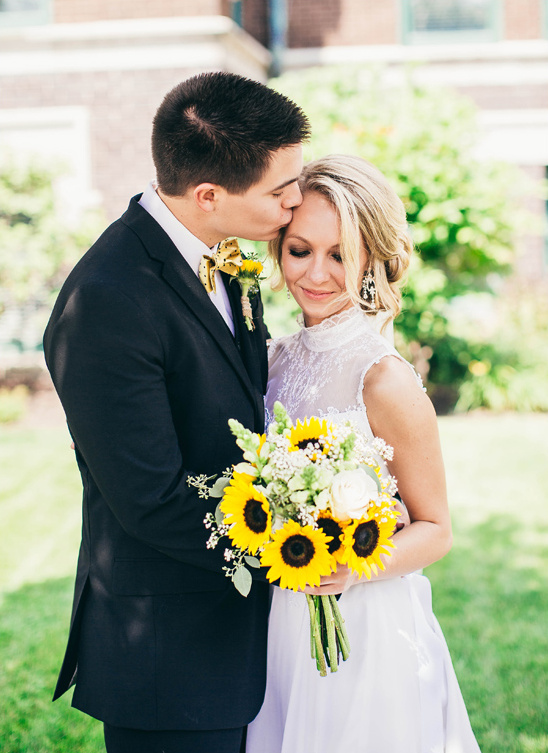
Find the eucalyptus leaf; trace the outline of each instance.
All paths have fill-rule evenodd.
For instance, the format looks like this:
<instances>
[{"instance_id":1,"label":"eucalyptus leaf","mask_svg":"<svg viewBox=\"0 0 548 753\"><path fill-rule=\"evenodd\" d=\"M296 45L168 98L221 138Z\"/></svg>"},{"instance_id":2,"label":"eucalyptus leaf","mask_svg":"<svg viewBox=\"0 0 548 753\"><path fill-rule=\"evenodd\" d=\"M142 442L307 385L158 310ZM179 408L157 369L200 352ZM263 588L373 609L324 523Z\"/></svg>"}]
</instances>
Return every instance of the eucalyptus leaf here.
<instances>
[{"instance_id":1,"label":"eucalyptus leaf","mask_svg":"<svg viewBox=\"0 0 548 753\"><path fill-rule=\"evenodd\" d=\"M224 515L221 509L221 503L219 503L216 508L215 511L215 520L218 526L219 526L223 525L224 521Z\"/></svg>"},{"instance_id":2,"label":"eucalyptus leaf","mask_svg":"<svg viewBox=\"0 0 548 753\"><path fill-rule=\"evenodd\" d=\"M230 479L225 477L219 477L210 490L209 494L211 498L212 497L218 498L223 496L225 487L230 483Z\"/></svg>"},{"instance_id":3,"label":"eucalyptus leaf","mask_svg":"<svg viewBox=\"0 0 548 753\"><path fill-rule=\"evenodd\" d=\"M252 583L252 576L248 569L242 565L236 569L232 577L232 581L237 590L244 596L248 596Z\"/></svg>"},{"instance_id":4,"label":"eucalyptus leaf","mask_svg":"<svg viewBox=\"0 0 548 753\"><path fill-rule=\"evenodd\" d=\"M378 492L381 493L382 489L381 484L377 475L372 467L365 465L361 465L360 467L375 481L378 489Z\"/></svg>"},{"instance_id":5,"label":"eucalyptus leaf","mask_svg":"<svg viewBox=\"0 0 548 753\"><path fill-rule=\"evenodd\" d=\"M249 566L255 568L260 568L261 565L259 559L253 556L247 555L245 555L244 559Z\"/></svg>"}]
</instances>

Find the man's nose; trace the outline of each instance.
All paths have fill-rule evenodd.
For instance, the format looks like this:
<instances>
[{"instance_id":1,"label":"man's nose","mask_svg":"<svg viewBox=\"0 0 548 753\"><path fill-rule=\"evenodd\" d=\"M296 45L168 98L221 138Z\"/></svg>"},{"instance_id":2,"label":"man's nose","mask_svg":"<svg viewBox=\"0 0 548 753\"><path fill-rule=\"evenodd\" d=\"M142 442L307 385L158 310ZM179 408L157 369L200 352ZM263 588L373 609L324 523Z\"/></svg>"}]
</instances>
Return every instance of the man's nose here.
<instances>
[{"instance_id":1,"label":"man's nose","mask_svg":"<svg viewBox=\"0 0 548 753\"><path fill-rule=\"evenodd\" d=\"M303 199L301 191L297 182L288 185L286 195L282 203L283 208L290 209L298 206L302 203Z\"/></svg>"}]
</instances>

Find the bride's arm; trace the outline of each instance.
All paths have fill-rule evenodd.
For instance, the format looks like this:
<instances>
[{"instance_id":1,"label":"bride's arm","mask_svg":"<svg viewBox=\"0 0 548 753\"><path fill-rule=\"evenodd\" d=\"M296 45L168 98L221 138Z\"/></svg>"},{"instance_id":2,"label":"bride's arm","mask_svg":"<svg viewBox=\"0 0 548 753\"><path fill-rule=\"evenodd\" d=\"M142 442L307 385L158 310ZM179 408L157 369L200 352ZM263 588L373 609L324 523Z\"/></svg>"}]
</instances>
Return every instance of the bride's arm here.
<instances>
[{"instance_id":1,"label":"bride's arm","mask_svg":"<svg viewBox=\"0 0 548 753\"><path fill-rule=\"evenodd\" d=\"M431 402L419 386L410 368L397 358L387 357L369 370L364 381L363 393L370 425L375 435L381 437L394 448L394 459L388 464L390 472L396 477L399 491L408 508L411 523L393 536L395 547L391 556L382 556L387 569L373 576L373 580L397 577L420 569L442 558L450 549L452 540L451 525L446 490L445 475L435 412ZM336 573L323 579L320 589L310 589L311 593L339 593L360 580L345 567L339 567Z\"/></svg>"}]
</instances>

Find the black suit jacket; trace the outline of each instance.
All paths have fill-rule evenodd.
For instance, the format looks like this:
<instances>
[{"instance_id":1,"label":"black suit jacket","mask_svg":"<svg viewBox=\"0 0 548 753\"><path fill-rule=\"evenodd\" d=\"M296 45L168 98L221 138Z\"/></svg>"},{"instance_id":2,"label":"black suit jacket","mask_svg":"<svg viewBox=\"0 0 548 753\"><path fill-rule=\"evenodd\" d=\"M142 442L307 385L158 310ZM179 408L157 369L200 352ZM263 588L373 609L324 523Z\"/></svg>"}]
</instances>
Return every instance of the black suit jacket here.
<instances>
[{"instance_id":1,"label":"black suit jacket","mask_svg":"<svg viewBox=\"0 0 548 753\"><path fill-rule=\"evenodd\" d=\"M241 597L224 574L223 546L207 551L203 518L216 501L201 499L187 483L188 474L218 474L242 458L226 422L232 416L254 431L263 431L263 402L267 363L261 300L254 299L255 331L247 331L241 314L239 284L226 281L236 329L234 338L197 278L158 223L133 199L123 217L111 225L71 272L58 298L43 339L47 364L66 413L83 485L83 526L69 642L54 697L61 695L76 680L73 705L108 724L145 729L216 729L243 726L256 715L262 702L265 682L268 594L265 582L255 582L248 598Z\"/></svg>"}]
</instances>

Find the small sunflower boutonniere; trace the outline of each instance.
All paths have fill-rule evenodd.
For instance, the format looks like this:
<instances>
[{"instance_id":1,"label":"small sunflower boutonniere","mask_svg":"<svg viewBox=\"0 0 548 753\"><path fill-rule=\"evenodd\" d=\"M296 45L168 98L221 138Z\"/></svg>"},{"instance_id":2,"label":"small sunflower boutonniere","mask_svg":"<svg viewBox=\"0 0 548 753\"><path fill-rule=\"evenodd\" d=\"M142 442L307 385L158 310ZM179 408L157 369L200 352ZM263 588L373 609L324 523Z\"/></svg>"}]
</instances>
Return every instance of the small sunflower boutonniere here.
<instances>
[{"instance_id":1,"label":"small sunflower boutonniere","mask_svg":"<svg viewBox=\"0 0 548 753\"><path fill-rule=\"evenodd\" d=\"M258 293L260 288L259 284L262 279L263 264L256 258L252 256L243 260L234 278L239 282L241 289L241 297L242 311L248 330L251 332L254 328L250 298Z\"/></svg>"},{"instance_id":2,"label":"small sunflower boutonniere","mask_svg":"<svg viewBox=\"0 0 548 753\"><path fill-rule=\"evenodd\" d=\"M253 586L250 568L265 567L268 581L296 591L320 584L321 578L336 570L338 564L345 564L352 570L368 579L385 567L384 560L394 547L391 537L395 529L398 514L394 509L396 482L388 473L383 462L392 458L392 449L380 438L369 439L350 424L335 424L323 417L311 416L293 424L281 403L275 403L273 420L266 434L257 435L231 418L229 425L243 454L243 461L228 471L211 488L209 496L222 498L215 513L207 513L203 524L211 531L207 546L214 549L222 540L229 543L224 552L226 574L245 597ZM337 671L339 660L349 658L350 646L336 596L313 596L306 594L310 619L311 654L321 675ZM201 477L188 480L205 497L205 487L212 478ZM260 271L254 260L249 260L249 275L259 275Z\"/></svg>"}]
</instances>

